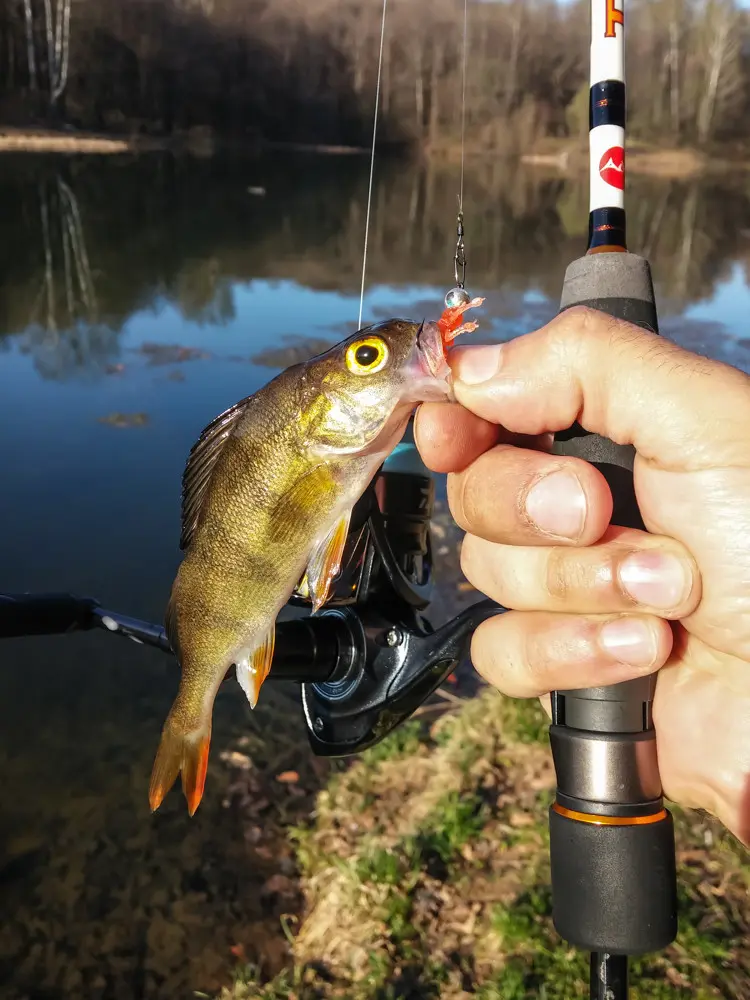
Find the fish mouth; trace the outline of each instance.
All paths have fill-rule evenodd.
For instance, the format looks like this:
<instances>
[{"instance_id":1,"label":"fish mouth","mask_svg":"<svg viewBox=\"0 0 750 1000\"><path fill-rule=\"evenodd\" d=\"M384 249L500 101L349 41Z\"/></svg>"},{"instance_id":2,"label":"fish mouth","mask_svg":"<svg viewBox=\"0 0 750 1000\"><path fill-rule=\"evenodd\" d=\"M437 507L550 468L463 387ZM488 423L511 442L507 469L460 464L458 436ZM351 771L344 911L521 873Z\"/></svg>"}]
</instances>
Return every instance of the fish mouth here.
<instances>
[{"instance_id":1,"label":"fish mouth","mask_svg":"<svg viewBox=\"0 0 750 1000\"><path fill-rule=\"evenodd\" d=\"M442 400L447 398L452 399L452 373L447 361L441 331L435 322L423 321L417 332L415 351L411 368L419 387L420 401Z\"/></svg>"},{"instance_id":2,"label":"fish mouth","mask_svg":"<svg viewBox=\"0 0 750 1000\"><path fill-rule=\"evenodd\" d=\"M424 374L431 375L435 378L443 380L450 374L450 369L447 363L442 336L436 323L423 321L418 330L416 340L418 356L421 363Z\"/></svg>"}]
</instances>

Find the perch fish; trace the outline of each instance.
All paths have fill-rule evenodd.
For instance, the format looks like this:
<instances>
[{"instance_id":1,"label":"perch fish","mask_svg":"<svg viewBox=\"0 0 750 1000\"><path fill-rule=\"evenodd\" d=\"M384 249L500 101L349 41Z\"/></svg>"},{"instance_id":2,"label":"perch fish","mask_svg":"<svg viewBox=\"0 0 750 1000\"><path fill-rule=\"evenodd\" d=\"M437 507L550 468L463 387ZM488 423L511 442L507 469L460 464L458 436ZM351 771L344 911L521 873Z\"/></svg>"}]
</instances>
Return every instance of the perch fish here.
<instances>
[{"instance_id":1,"label":"perch fish","mask_svg":"<svg viewBox=\"0 0 750 1000\"><path fill-rule=\"evenodd\" d=\"M165 617L167 635L181 668L179 691L164 725L148 794L152 811L157 809L179 774L191 817L202 799L206 775L215 695L231 667L253 708L272 664L276 618L303 577L315 612L324 604L339 570L352 508L404 432L412 411L420 402L451 398L450 371L444 350L458 333L475 329L476 323L463 323L462 313L484 301L478 299L444 312L438 322L415 323L396 319L366 328L312 360L288 368L261 389L222 413L205 428L189 455L183 476L181 549L186 552L174 582Z\"/></svg>"}]
</instances>

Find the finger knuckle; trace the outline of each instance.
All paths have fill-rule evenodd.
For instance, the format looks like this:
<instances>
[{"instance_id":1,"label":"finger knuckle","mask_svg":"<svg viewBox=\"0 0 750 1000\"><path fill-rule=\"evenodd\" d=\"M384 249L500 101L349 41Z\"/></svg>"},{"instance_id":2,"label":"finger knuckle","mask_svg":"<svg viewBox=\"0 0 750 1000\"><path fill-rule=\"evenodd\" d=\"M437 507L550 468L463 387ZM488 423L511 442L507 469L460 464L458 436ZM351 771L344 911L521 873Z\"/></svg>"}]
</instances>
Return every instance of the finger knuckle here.
<instances>
[{"instance_id":1,"label":"finger knuckle","mask_svg":"<svg viewBox=\"0 0 750 1000\"><path fill-rule=\"evenodd\" d=\"M474 560L471 536L466 534L461 544L459 556L460 568L463 574L470 582L475 583L472 578L473 572L473 564Z\"/></svg>"},{"instance_id":2,"label":"finger knuckle","mask_svg":"<svg viewBox=\"0 0 750 1000\"><path fill-rule=\"evenodd\" d=\"M540 636L535 630L526 633L521 651L520 661L517 667L518 674L524 677L525 682L524 687L529 691L539 695L549 693L553 686L550 679L550 663L546 643L547 637L545 632Z\"/></svg>"},{"instance_id":3,"label":"finger knuckle","mask_svg":"<svg viewBox=\"0 0 750 1000\"><path fill-rule=\"evenodd\" d=\"M566 320L556 332L560 350L564 351L566 358L579 360L588 357L591 351L600 346L602 342L608 340L611 344L632 335L642 333L639 329L608 314L585 306L574 306L567 310L562 315Z\"/></svg>"},{"instance_id":4,"label":"finger knuckle","mask_svg":"<svg viewBox=\"0 0 750 1000\"><path fill-rule=\"evenodd\" d=\"M451 512L457 524L465 530L468 530L468 522L466 509L468 488L467 483L471 475L470 471L462 473L450 474L447 480L447 487L448 501Z\"/></svg>"},{"instance_id":5,"label":"finger knuckle","mask_svg":"<svg viewBox=\"0 0 750 1000\"><path fill-rule=\"evenodd\" d=\"M502 666L498 659L498 645L493 639L494 628L489 627L492 623L488 622L478 627L472 638L470 651L472 663L476 671L491 685L502 690Z\"/></svg>"},{"instance_id":6,"label":"finger knuckle","mask_svg":"<svg viewBox=\"0 0 750 1000\"><path fill-rule=\"evenodd\" d=\"M597 587L597 573L593 572L584 551L570 550L560 547L554 547L548 552L544 584L546 596L558 605L564 605L583 595L590 598L592 589Z\"/></svg>"},{"instance_id":7,"label":"finger knuckle","mask_svg":"<svg viewBox=\"0 0 750 1000\"><path fill-rule=\"evenodd\" d=\"M552 548L549 553L546 564L545 583L546 595L558 602L565 602L570 593L570 577L568 561L565 557L565 553L560 548Z\"/></svg>"}]
</instances>

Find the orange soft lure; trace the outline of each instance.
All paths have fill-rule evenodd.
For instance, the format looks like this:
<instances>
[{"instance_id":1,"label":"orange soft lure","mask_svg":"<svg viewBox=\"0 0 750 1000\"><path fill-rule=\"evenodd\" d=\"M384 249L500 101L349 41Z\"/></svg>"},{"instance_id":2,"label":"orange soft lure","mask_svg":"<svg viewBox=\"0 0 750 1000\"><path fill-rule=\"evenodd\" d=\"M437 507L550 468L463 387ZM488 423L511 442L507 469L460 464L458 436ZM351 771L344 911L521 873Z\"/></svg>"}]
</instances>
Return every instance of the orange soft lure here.
<instances>
[{"instance_id":1,"label":"orange soft lure","mask_svg":"<svg viewBox=\"0 0 750 1000\"><path fill-rule=\"evenodd\" d=\"M442 339L444 348L448 347L460 334L474 332L478 328L478 323L473 321L462 323L462 316L467 310L481 306L485 299L477 296L466 303L446 308L437 323Z\"/></svg>"}]
</instances>

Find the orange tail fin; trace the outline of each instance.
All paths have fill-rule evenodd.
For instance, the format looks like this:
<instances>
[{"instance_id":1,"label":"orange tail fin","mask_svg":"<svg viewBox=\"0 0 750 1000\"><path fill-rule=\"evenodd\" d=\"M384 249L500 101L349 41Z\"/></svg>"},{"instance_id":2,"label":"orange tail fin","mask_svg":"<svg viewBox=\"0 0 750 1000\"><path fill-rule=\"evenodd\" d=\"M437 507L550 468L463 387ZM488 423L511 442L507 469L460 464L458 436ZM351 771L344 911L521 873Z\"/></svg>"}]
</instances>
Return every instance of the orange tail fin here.
<instances>
[{"instance_id":1,"label":"orange tail fin","mask_svg":"<svg viewBox=\"0 0 750 1000\"><path fill-rule=\"evenodd\" d=\"M202 799L205 784L211 735L210 727L187 732L175 727L170 718L164 727L152 772L149 793L149 801L152 812L158 809L180 773L183 792L187 801L190 817L194 815Z\"/></svg>"}]
</instances>

